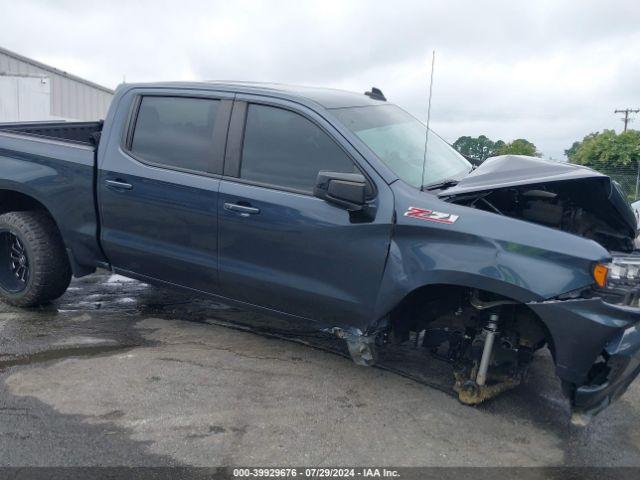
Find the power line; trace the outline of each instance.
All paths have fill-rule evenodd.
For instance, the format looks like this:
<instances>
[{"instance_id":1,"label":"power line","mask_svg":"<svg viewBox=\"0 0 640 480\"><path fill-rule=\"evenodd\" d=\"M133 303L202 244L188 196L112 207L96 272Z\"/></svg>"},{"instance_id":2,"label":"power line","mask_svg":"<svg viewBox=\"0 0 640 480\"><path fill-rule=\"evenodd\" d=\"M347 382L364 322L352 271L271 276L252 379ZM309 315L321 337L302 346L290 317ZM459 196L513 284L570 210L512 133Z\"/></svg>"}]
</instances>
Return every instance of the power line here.
<instances>
[{"instance_id":1,"label":"power line","mask_svg":"<svg viewBox=\"0 0 640 480\"><path fill-rule=\"evenodd\" d=\"M629 118L629 114L634 113L640 113L640 109L634 109L628 108L624 109L617 109L613 112L616 113L623 113L625 117L621 120L624 122L624 130L626 133L628 124L628 123L633 120Z\"/></svg>"}]
</instances>

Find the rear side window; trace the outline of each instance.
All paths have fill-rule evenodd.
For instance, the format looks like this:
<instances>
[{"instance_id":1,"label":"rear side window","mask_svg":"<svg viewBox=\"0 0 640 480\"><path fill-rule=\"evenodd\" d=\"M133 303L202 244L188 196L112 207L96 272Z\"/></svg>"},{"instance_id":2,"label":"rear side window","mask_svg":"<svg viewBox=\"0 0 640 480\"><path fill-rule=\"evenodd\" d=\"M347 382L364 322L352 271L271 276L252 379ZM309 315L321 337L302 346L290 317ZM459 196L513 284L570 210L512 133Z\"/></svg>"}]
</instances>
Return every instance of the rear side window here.
<instances>
[{"instance_id":1,"label":"rear side window","mask_svg":"<svg viewBox=\"0 0 640 480\"><path fill-rule=\"evenodd\" d=\"M133 154L142 160L164 166L202 172L207 172L213 150L213 131L219 104L219 100L192 98L147 96L142 98L138 113L130 149Z\"/></svg>"},{"instance_id":2,"label":"rear side window","mask_svg":"<svg viewBox=\"0 0 640 480\"><path fill-rule=\"evenodd\" d=\"M319 170L349 173L357 172L355 165L342 149L322 130L316 125L302 116L287 110L273 107L252 104L248 107L240 173L241 178L269 185L305 192L312 193Z\"/></svg>"}]
</instances>

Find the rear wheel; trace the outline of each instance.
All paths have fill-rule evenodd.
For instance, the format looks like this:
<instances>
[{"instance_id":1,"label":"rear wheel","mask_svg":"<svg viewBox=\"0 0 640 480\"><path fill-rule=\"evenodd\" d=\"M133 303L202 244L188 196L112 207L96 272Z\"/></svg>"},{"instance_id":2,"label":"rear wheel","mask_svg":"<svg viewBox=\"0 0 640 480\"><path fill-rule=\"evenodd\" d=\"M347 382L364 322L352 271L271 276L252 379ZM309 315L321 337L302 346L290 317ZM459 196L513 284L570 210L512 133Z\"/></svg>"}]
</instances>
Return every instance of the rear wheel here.
<instances>
[{"instance_id":1,"label":"rear wheel","mask_svg":"<svg viewBox=\"0 0 640 480\"><path fill-rule=\"evenodd\" d=\"M64 246L56 226L52 220L46 213L37 211L25 211L23 212L10 212L0 216L0 297L6 302L16 306L29 307L44 304L62 295L68 287L71 277L71 270Z\"/></svg>"}]
</instances>

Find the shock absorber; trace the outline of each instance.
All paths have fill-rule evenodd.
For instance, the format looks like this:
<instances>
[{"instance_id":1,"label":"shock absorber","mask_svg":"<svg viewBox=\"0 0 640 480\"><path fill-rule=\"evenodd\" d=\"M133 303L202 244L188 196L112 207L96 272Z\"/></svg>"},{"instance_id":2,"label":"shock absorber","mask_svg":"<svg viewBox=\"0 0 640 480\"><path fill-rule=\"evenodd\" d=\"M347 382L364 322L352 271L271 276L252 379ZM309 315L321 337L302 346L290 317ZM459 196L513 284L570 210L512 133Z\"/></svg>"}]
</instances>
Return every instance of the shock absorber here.
<instances>
[{"instance_id":1,"label":"shock absorber","mask_svg":"<svg viewBox=\"0 0 640 480\"><path fill-rule=\"evenodd\" d=\"M490 361L495 338L498 332L498 322L499 318L497 314L491 314L484 328L485 337L482 355L476 378L476 383L479 387L485 385Z\"/></svg>"}]
</instances>

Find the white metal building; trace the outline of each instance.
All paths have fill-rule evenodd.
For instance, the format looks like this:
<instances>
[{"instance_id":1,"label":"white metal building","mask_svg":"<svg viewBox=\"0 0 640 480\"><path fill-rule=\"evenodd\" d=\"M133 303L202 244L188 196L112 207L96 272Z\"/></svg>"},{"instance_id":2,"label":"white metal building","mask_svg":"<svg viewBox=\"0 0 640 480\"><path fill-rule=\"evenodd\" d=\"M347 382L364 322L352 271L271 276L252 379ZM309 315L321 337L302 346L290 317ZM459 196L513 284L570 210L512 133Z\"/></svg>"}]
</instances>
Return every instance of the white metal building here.
<instances>
[{"instance_id":1,"label":"white metal building","mask_svg":"<svg viewBox=\"0 0 640 480\"><path fill-rule=\"evenodd\" d=\"M0 122L33 121L58 119L84 121L103 119L113 96L113 90L25 57L0 47Z\"/></svg>"}]
</instances>

